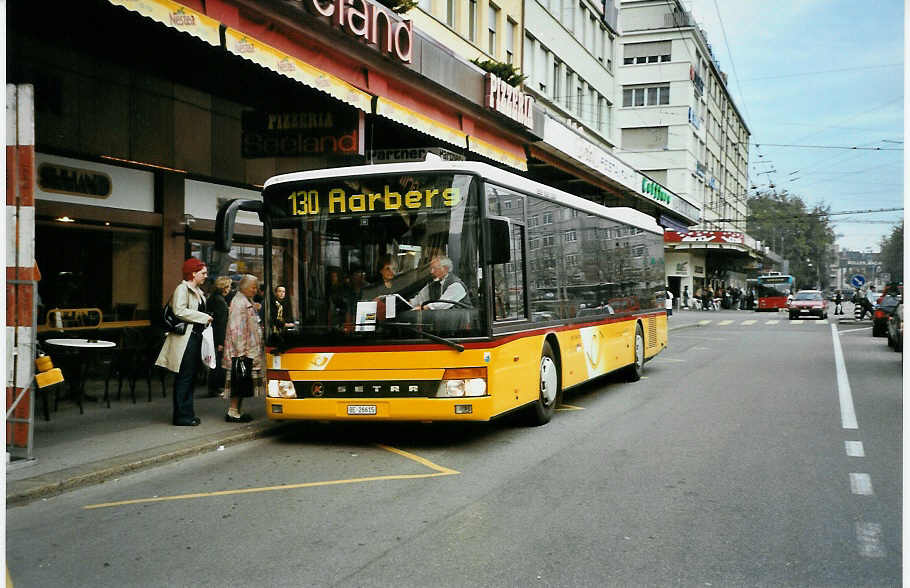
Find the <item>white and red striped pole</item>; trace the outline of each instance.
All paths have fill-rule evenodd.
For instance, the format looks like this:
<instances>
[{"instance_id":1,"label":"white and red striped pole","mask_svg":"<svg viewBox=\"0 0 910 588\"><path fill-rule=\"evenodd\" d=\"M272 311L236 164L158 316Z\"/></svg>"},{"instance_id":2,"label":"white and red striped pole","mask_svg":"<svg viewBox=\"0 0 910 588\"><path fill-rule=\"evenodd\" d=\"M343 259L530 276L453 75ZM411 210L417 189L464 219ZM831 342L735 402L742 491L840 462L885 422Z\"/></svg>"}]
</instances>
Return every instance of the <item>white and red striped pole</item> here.
<instances>
[{"instance_id":1,"label":"white and red striped pole","mask_svg":"<svg viewBox=\"0 0 910 588\"><path fill-rule=\"evenodd\" d=\"M6 327L7 355L6 432L7 452L18 457L31 458L34 415L34 392L33 385L36 330L35 311L37 268L35 261L35 153L34 90L31 84L16 85L8 84L6 90Z\"/></svg>"}]
</instances>

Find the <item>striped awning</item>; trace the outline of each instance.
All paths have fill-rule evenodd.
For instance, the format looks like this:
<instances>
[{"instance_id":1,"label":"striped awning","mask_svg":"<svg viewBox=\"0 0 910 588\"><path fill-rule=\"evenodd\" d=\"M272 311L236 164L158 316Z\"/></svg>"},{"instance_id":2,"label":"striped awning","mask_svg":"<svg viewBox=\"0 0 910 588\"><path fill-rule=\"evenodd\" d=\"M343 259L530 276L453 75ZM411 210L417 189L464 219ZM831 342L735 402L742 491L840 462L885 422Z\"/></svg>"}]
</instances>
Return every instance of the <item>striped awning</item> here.
<instances>
[{"instance_id":1,"label":"striped awning","mask_svg":"<svg viewBox=\"0 0 910 588\"><path fill-rule=\"evenodd\" d=\"M230 52L270 70L276 72L310 87L321 91L345 103L367 112L371 111L371 95L362 91L345 81L329 73L319 69L235 29L227 28L225 32L226 49Z\"/></svg>"},{"instance_id":2,"label":"striped awning","mask_svg":"<svg viewBox=\"0 0 910 588\"><path fill-rule=\"evenodd\" d=\"M473 152L490 159L517 169L523 171L528 171L527 158L523 155L518 155L478 138L474 136L468 136L468 149Z\"/></svg>"},{"instance_id":3,"label":"striped awning","mask_svg":"<svg viewBox=\"0 0 910 588\"><path fill-rule=\"evenodd\" d=\"M171 0L108 0L111 4L122 7L140 14L164 25L189 34L215 47L220 46L219 22L208 16Z\"/></svg>"},{"instance_id":4,"label":"striped awning","mask_svg":"<svg viewBox=\"0 0 910 588\"><path fill-rule=\"evenodd\" d=\"M465 148L467 135L459 130L444 124L387 98L379 97L377 101L376 114L387 118L441 140L461 148Z\"/></svg>"}]
</instances>

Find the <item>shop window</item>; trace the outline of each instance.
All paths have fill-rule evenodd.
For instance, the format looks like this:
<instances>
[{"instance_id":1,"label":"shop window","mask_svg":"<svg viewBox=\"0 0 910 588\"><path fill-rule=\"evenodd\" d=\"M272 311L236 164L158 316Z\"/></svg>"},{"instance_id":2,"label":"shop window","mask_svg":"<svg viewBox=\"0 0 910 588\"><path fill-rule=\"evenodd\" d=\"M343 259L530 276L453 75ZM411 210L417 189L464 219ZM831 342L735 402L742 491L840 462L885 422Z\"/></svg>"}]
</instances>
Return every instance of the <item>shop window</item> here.
<instances>
[{"instance_id":1,"label":"shop window","mask_svg":"<svg viewBox=\"0 0 910 588\"><path fill-rule=\"evenodd\" d=\"M39 221L36 226L36 261L42 274L39 290L38 322L43 325L48 310L54 308L99 308L105 323L140 320L149 320L157 281L156 267L152 261L158 257L156 240L150 230L103 226L61 226L56 223Z\"/></svg>"}]
</instances>

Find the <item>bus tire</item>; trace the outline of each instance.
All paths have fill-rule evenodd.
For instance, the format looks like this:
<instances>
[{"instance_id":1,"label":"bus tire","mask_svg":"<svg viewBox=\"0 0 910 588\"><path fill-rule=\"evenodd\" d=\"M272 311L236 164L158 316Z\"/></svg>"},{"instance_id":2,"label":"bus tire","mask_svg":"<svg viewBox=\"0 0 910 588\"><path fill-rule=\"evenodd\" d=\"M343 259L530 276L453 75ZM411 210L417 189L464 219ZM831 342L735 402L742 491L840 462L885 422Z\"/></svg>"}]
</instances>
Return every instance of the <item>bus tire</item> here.
<instances>
[{"instance_id":1,"label":"bus tire","mask_svg":"<svg viewBox=\"0 0 910 588\"><path fill-rule=\"evenodd\" d=\"M634 341L634 362L625 368L625 379L630 382L635 382L640 380L643 374L644 362L644 340L643 331L641 325L637 323Z\"/></svg>"},{"instance_id":2,"label":"bus tire","mask_svg":"<svg viewBox=\"0 0 910 588\"><path fill-rule=\"evenodd\" d=\"M549 343L545 342L542 349L539 367L539 393L538 398L533 404L528 414L531 425L536 426L544 425L550 421L561 396L561 387L559 367L556 357Z\"/></svg>"}]
</instances>

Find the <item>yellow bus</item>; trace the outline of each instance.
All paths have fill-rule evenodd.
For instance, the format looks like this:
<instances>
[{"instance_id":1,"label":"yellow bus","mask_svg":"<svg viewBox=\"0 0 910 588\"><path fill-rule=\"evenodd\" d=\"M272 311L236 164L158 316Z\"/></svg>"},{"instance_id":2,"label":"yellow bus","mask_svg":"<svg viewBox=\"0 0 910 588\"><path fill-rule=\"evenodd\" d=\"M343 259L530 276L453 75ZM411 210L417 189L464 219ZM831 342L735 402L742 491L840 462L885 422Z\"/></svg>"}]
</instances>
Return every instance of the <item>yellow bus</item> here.
<instances>
[{"instance_id":1,"label":"yellow bus","mask_svg":"<svg viewBox=\"0 0 910 588\"><path fill-rule=\"evenodd\" d=\"M521 409L535 425L549 422L564 390L619 369L631 382L640 379L645 362L665 348L667 341L662 230L650 216L629 208L609 208L480 162L435 161L323 169L276 176L265 182L262 201L231 200L220 208L216 224L216 249L228 253L238 210L257 211L264 227L264 281L267 293L282 285L288 293L278 321L278 303L265 305L267 412L270 419L441 421L486 421Z\"/></svg>"}]
</instances>

